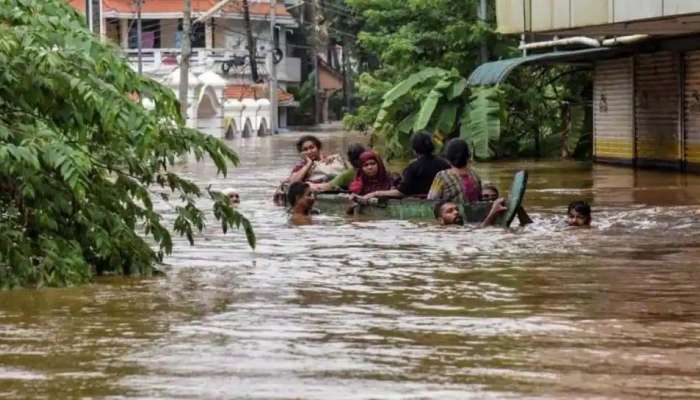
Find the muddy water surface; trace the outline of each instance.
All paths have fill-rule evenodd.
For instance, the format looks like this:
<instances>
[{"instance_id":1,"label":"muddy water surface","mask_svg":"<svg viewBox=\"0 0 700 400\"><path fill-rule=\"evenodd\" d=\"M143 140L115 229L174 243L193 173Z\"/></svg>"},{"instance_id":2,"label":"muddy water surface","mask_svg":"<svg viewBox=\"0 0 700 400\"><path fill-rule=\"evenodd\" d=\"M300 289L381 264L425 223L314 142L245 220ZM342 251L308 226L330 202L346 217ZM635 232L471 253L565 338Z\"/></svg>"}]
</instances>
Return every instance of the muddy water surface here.
<instances>
[{"instance_id":1,"label":"muddy water surface","mask_svg":"<svg viewBox=\"0 0 700 400\"><path fill-rule=\"evenodd\" d=\"M525 229L444 229L425 222L395 221L350 221L337 216L319 216L312 227L288 225L285 212L269 201L274 186L296 160L293 144L298 134L286 134L271 138L240 139L231 143L244 162L229 178L216 177L211 163L189 164L183 171L203 186L238 188L243 198L242 209L254 223L260 246L250 252L240 233L222 235L213 222L193 248L181 240L165 266L167 277L156 279L101 279L89 287L45 290L19 290L0 293L0 398L298 399L633 398L700 398L700 181L698 177L569 162L513 162L476 165L483 179L506 189L514 171L525 167L531 174L525 205L537 222ZM566 202L581 198L594 203L594 228L572 231L562 226ZM352 140L338 133L321 135L328 148L341 149ZM161 204L167 214L171 205Z\"/></svg>"}]
</instances>

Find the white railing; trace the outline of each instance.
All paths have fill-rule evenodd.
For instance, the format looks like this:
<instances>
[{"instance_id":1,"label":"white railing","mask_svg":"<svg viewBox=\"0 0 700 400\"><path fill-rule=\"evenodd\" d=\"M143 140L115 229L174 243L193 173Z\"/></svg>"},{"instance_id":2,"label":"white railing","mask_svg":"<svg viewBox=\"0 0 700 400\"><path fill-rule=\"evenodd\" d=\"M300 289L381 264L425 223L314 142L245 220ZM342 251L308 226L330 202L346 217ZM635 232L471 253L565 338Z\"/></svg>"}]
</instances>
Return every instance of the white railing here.
<instances>
[{"instance_id":1,"label":"white railing","mask_svg":"<svg viewBox=\"0 0 700 400\"><path fill-rule=\"evenodd\" d=\"M195 69L200 67L207 68L213 64L219 73L222 64L236 57L241 58L247 58L247 52L216 48L194 48L190 60L190 65ZM141 61L144 70L156 70L170 66L175 67L178 63L178 58L182 51L178 48L147 48L141 50ZM285 57L277 66L278 80L290 82L301 82L301 59L292 57ZM250 66L246 60L245 64L240 66L230 66L228 74L233 77L242 76L247 76L251 75ZM266 57L257 57L258 74L264 78L269 75L269 66ZM128 60L135 66L138 61L138 49L123 49Z\"/></svg>"}]
</instances>

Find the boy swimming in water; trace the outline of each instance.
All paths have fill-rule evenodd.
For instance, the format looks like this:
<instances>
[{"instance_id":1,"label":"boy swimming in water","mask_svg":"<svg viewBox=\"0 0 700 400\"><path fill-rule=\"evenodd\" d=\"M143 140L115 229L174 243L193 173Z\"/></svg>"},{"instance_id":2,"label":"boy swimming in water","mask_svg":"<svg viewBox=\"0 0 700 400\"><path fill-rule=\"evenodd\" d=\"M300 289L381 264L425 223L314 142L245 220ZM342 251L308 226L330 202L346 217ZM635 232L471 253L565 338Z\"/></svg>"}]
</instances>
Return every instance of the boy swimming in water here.
<instances>
[{"instance_id":1,"label":"boy swimming in water","mask_svg":"<svg viewBox=\"0 0 700 400\"><path fill-rule=\"evenodd\" d=\"M574 227L586 227L591 225L591 208L589 204L584 201L574 201L569 204L567 214L567 225Z\"/></svg>"}]
</instances>

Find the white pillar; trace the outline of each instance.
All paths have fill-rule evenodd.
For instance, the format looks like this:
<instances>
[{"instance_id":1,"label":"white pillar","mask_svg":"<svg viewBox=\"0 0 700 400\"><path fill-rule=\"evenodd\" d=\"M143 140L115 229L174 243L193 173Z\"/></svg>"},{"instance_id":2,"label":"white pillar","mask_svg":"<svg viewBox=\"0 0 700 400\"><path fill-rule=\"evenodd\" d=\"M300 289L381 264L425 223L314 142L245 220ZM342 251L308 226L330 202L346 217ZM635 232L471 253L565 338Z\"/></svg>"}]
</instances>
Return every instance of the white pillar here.
<instances>
[{"instance_id":1,"label":"white pillar","mask_svg":"<svg viewBox=\"0 0 700 400\"><path fill-rule=\"evenodd\" d=\"M205 48L210 49L214 47L213 40L213 26L211 21L213 21L210 19L206 21L205 26Z\"/></svg>"},{"instance_id":2,"label":"white pillar","mask_svg":"<svg viewBox=\"0 0 700 400\"><path fill-rule=\"evenodd\" d=\"M128 19L119 19L120 45L122 49L127 49L128 47L129 21Z\"/></svg>"}]
</instances>

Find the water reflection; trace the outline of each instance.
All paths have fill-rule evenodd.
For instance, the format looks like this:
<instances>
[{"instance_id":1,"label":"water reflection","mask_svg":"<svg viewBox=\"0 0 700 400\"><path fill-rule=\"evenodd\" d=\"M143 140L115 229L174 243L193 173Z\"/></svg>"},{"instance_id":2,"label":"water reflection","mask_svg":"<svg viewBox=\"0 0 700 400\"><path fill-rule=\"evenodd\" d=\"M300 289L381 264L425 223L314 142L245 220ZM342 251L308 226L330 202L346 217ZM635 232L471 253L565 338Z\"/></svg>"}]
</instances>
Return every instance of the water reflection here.
<instances>
[{"instance_id":1,"label":"water reflection","mask_svg":"<svg viewBox=\"0 0 700 400\"><path fill-rule=\"evenodd\" d=\"M248 251L241 233L221 234L214 222L193 248L180 239L166 266L167 278L146 280L103 280L86 288L0 293L0 397L192 398L303 399L354 398L634 398L647 397L688 398L700 396L700 277L696 267L700 249L700 178L571 162L506 162L477 164L481 177L506 190L515 171L524 167L531 172L526 205L537 223L513 230L443 228L427 222L347 220L339 216L318 216L313 226L290 226L285 210L271 205L271 192L296 160L295 134L276 137L241 139L232 142L243 162L229 178L216 178L211 163L187 164L182 171L204 186L237 188L243 199L240 209L254 221L259 240L258 250ZM563 222L567 202L578 198L590 201L595 209L593 229L568 229ZM356 138L330 133L322 136L328 149L342 149Z\"/></svg>"}]
</instances>

